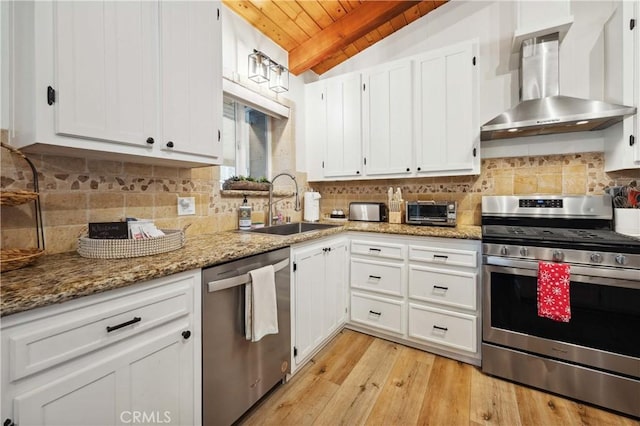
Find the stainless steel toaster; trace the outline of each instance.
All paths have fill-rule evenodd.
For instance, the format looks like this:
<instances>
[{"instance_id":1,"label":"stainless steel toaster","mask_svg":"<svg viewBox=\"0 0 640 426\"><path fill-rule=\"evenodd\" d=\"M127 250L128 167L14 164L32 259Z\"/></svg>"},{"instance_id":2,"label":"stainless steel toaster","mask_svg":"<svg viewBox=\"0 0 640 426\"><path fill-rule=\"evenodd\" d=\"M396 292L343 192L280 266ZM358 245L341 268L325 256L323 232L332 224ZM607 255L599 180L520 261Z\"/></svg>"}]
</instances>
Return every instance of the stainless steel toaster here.
<instances>
[{"instance_id":1,"label":"stainless steel toaster","mask_svg":"<svg viewBox=\"0 0 640 426\"><path fill-rule=\"evenodd\" d=\"M352 202L349 206L349 220L354 221L387 222L387 207L385 203L373 202Z\"/></svg>"}]
</instances>

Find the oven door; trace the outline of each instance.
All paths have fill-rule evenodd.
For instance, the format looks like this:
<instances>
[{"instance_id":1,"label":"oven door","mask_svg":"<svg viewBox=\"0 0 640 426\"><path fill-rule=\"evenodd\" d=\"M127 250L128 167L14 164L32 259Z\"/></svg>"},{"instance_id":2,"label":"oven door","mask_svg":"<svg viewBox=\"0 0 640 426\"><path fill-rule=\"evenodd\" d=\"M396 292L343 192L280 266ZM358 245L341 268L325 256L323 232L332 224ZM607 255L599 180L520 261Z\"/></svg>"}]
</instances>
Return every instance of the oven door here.
<instances>
[{"instance_id":1,"label":"oven door","mask_svg":"<svg viewBox=\"0 0 640 426\"><path fill-rule=\"evenodd\" d=\"M537 316L537 262L490 256L483 256L483 341L527 352L564 360L630 376L640 378L640 281L629 278L637 276L637 271L623 270L615 268L598 268L572 265L570 287L571 321L565 323Z\"/></svg>"}]
</instances>

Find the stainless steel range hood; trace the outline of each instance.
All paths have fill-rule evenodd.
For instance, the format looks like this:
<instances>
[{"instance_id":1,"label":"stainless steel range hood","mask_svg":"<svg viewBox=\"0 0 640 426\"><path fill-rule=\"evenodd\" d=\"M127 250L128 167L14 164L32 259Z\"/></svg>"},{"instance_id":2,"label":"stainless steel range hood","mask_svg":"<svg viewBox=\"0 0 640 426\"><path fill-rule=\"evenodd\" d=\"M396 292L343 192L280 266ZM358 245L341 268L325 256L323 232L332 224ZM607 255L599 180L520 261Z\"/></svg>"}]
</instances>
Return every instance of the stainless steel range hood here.
<instances>
[{"instance_id":1,"label":"stainless steel range hood","mask_svg":"<svg viewBox=\"0 0 640 426\"><path fill-rule=\"evenodd\" d=\"M523 41L520 51L520 104L496 117L481 127L481 140L489 140L529 136L596 130L604 129L620 121L625 117L636 113L636 108L599 101L576 98L559 95L558 77L559 53L558 32Z\"/></svg>"}]
</instances>

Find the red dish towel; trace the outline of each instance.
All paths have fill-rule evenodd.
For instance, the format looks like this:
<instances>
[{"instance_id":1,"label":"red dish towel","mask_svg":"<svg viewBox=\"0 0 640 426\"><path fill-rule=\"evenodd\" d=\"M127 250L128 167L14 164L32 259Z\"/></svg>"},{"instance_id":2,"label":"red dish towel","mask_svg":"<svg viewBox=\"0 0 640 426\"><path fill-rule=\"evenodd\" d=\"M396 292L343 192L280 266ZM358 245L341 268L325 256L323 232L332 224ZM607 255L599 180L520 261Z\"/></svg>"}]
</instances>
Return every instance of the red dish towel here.
<instances>
[{"instance_id":1,"label":"red dish towel","mask_svg":"<svg viewBox=\"0 0 640 426\"><path fill-rule=\"evenodd\" d=\"M538 312L538 316L547 318L561 322L567 322L571 319L570 300L570 265L566 264L543 262L539 262L538 269L537 294Z\"/></svg>"}]
</instances>

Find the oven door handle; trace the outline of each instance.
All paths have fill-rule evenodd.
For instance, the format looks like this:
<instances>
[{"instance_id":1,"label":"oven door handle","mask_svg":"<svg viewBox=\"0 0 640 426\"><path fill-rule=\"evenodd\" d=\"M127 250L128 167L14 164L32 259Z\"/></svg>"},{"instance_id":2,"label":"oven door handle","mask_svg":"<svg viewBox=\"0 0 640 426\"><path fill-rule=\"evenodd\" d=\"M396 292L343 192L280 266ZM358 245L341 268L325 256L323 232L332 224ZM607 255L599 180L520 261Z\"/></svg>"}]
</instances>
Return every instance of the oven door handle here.
<instances>
[{"instance_id":1,"label":"oven door handle","mask_svg":"<svg viewBox=\"0 0 640 426\"><path fill-rule=\"evenodd\" d=\"M640 282L638 279L639 270L627 269L585 266L570 264L570 273L573 280L582 282L599 283L620 287L635 288L640 288ZM513 273L517 273L517 270L524 270L531 271L525 275L535 276L538 268L538 262L518 259L514 259L495 256L485 256L483 258L483 264L485 265L509 268L513 269Z\"/></svg>"}]
</instances>

